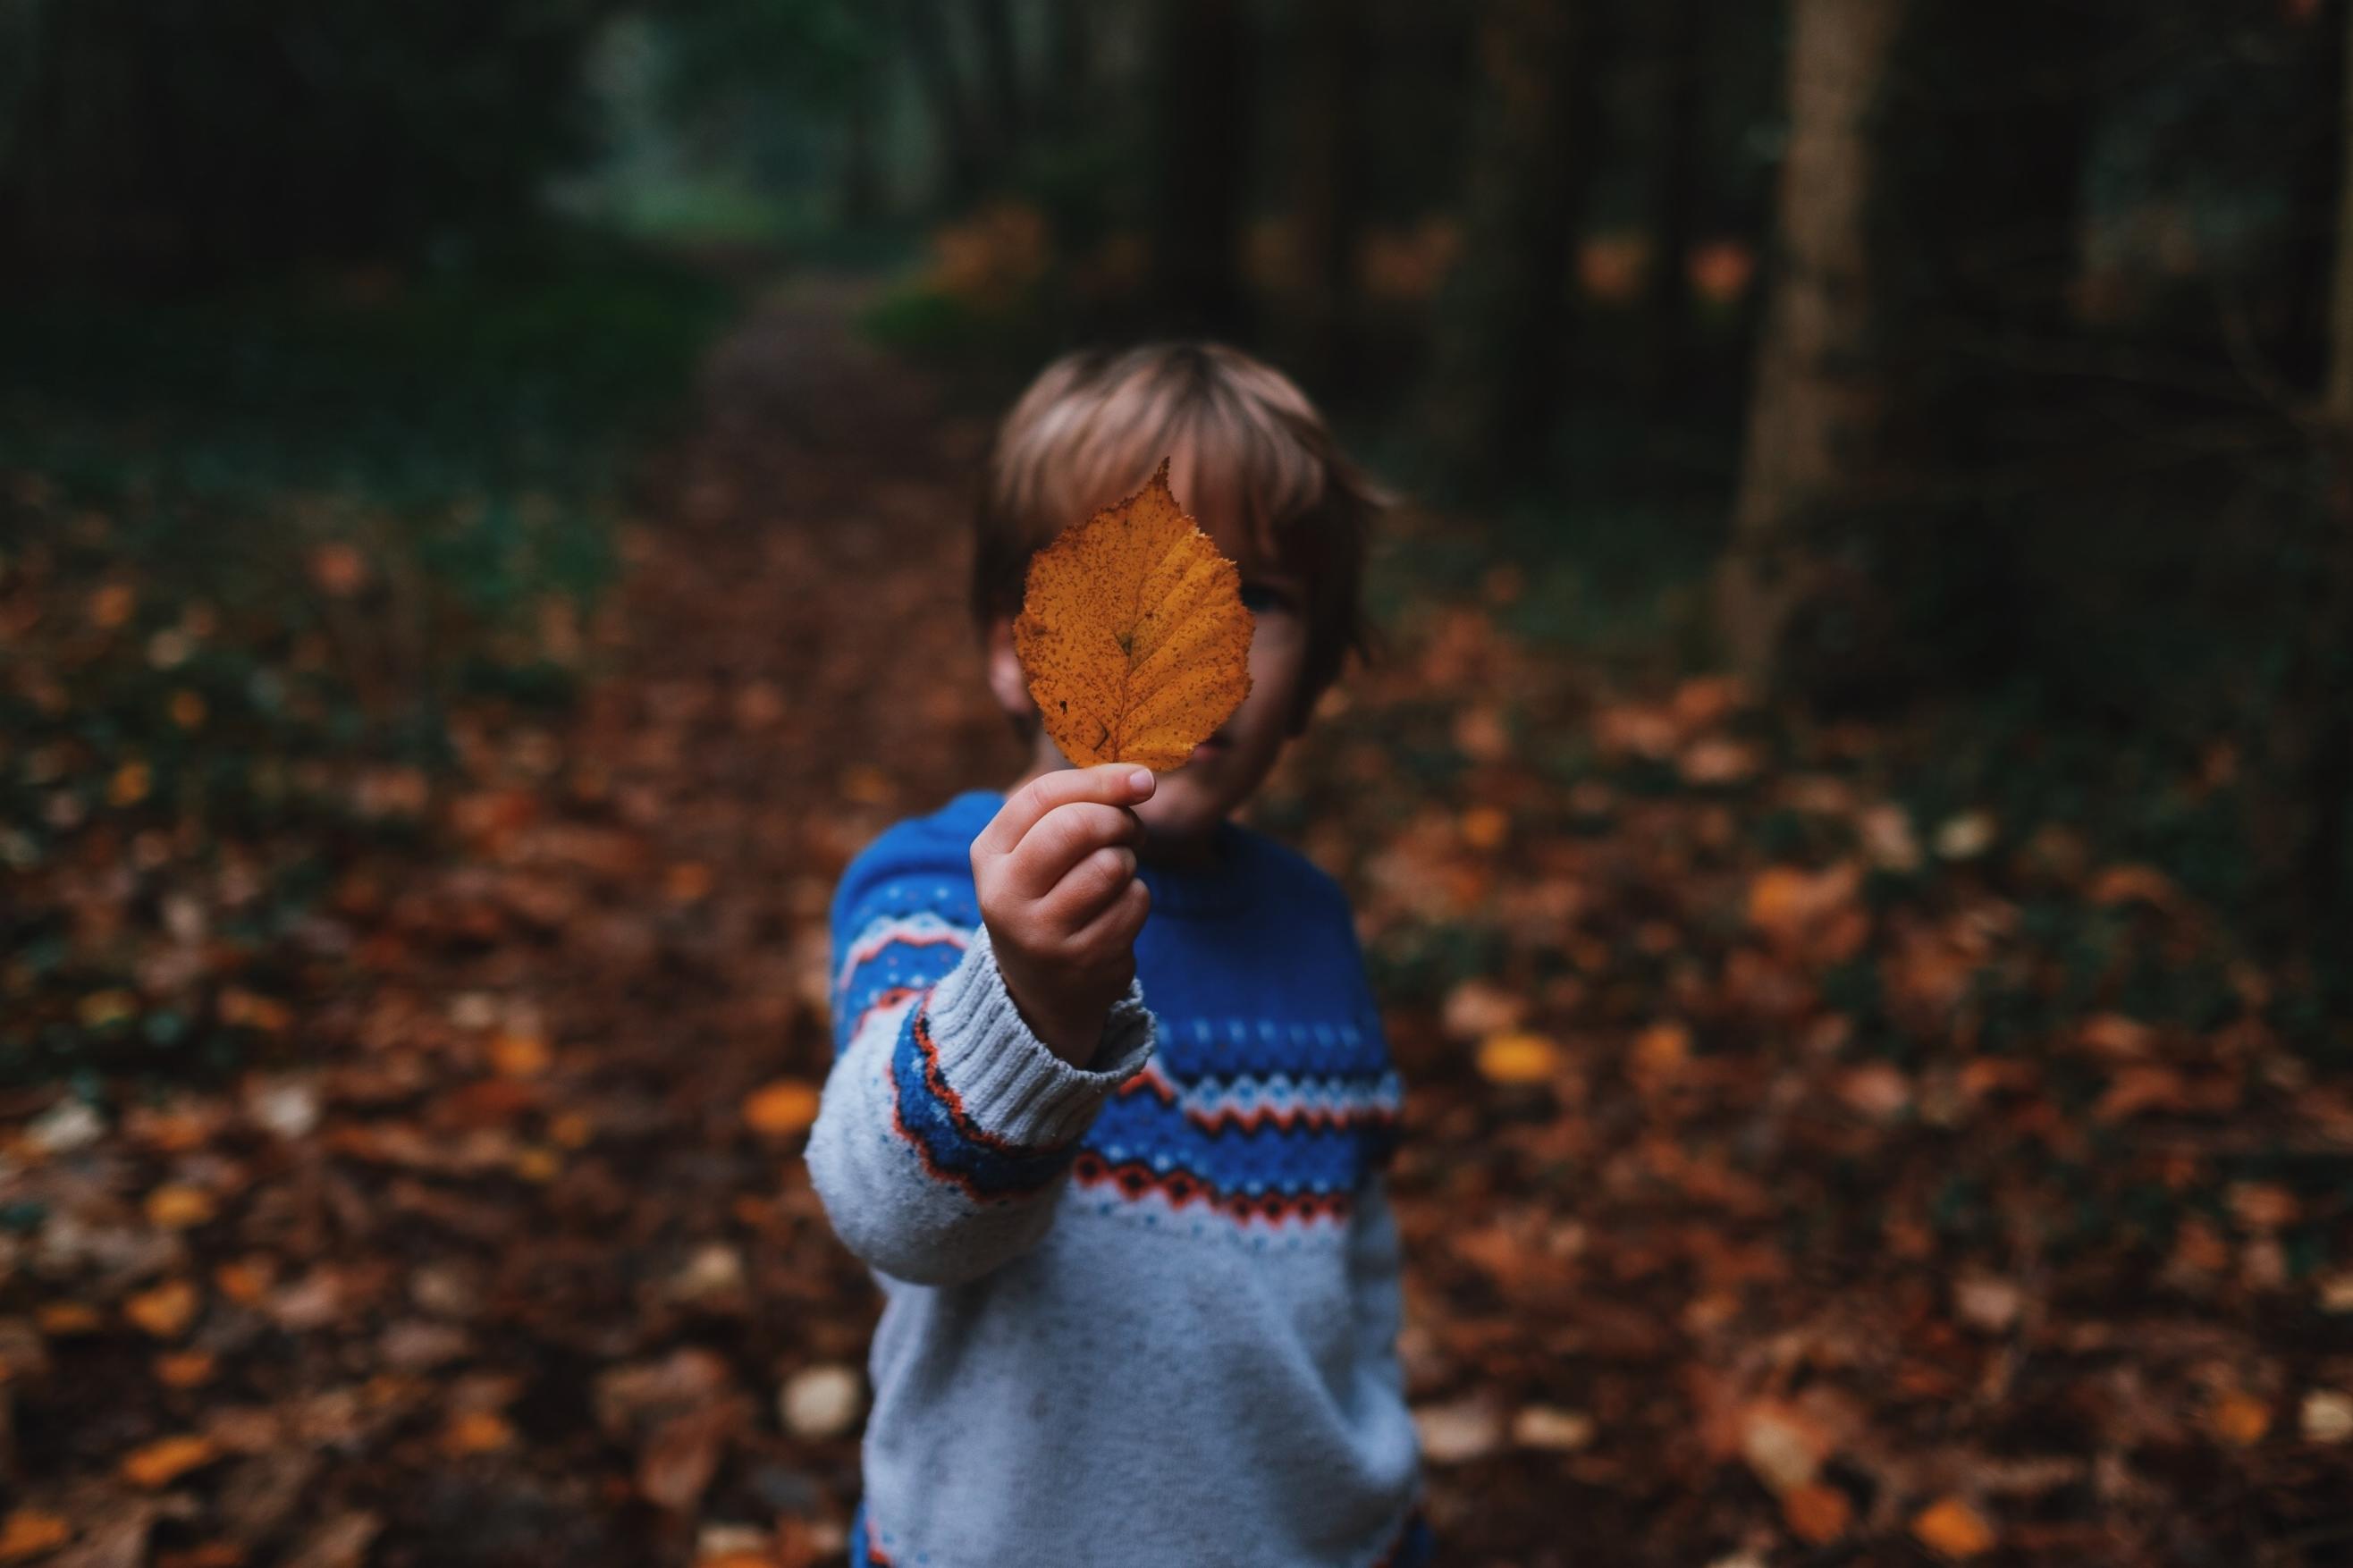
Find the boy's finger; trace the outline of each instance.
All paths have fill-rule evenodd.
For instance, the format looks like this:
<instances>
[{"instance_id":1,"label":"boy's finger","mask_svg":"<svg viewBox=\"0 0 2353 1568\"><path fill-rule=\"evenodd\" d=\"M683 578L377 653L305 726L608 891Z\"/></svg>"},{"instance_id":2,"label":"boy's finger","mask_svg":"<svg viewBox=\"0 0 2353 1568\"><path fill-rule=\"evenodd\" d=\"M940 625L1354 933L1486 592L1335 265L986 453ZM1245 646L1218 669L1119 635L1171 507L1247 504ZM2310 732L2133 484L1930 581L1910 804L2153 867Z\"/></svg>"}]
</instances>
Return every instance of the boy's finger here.
<instances>
[{"instance_id":1,"label":"boy's finger","mask_svg":"<svg viewBox=\"0 0 2353 1568\"><path fill-rule=\"evenodd\" d=\"M1134 763L1107 763L1087 768L1060 770L1043 774L1015 791L974 843L976 850L999 856L1010 853L1039 821L1059 805L1088 800L1115 806L1128 806L1151 795L1155 781L1150 771Z\"/></svg>"},{"instance_id":2,"label":"boy's finger","mask_svg":"<svg viewBox=\"0 0 2353 1568\"><path fill-rule=\"evenodd\" d=\"M1136 859L1133 850L1121 844L1094 849L1078 860L1038 901L1037 913L1050 930L1073 933L1088 925L1103 908L1135 882Z\"/></svg>"},{"instance_id":3,"label":"boy's finger","mask_svg":"<svg viewBox=\"0 0 2353 1568\"><path fill-rule=\"evenodd\" d=\"M1092 943L1106 947L1125 947L1132 943L1146 921L1151 901L1149 887L1140 879L1130 881L1080 930L1074 942L1082 949Z\"/></svg>"},{"instance_id":4,"label":"boy's finger","mask_svg":"<svg viewBox=\"0 0 2353 1568\"><path fill-rule=\"evenodd\" d=\"M1141 836L1141 824L1128 808L1083 800L1057 806L1036 824L1001 864L1009 889L1018 896L1039 900L1052 891L1074 868L1103 847L1134 844Z\"/></svg>"}]
</instances>

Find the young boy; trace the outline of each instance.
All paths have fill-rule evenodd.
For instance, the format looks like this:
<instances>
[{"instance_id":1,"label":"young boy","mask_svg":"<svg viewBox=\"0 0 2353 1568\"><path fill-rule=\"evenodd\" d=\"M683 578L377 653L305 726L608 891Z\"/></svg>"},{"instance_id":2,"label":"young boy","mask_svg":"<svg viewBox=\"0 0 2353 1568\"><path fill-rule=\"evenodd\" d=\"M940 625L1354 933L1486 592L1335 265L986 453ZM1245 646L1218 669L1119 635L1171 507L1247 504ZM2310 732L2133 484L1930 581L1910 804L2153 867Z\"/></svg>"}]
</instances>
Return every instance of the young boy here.
<instances>
[{"instance_id":1,"label":"young boy","mask_svg":"<svg viewBox=\"0 0 2353 1568\"><path fill-rule=\"evenodd\" d=\"M1357 584L1375 499L1303 395L1277 372L1228 347L1187 344L1067 358L1048 368L1005 419L987 468L974 585L992 690L1034 746L1031 768L1008 793L974 792L886 832L847 868L833 904L835 1058L807 1158L839 1237L875 1270L888 1299L872 1346L864 1500L852 1528L851 1563L955 1568L1398 1568L1429 1561L1429 1534L1417 1514L1418 1456L1394 1346L1399 1325L1398 1245L1380 1178L1400 1101L1344 894L1303 858L1231 821L1362 638ZM1176 497L1238 564L1254 620L1249 698L1183 767L1161 776L1130 764L1072 769L1039 729L1010 635L1029 557L1065 527L1139 489L1166 455Z\"/></svg>"}]
</instances>

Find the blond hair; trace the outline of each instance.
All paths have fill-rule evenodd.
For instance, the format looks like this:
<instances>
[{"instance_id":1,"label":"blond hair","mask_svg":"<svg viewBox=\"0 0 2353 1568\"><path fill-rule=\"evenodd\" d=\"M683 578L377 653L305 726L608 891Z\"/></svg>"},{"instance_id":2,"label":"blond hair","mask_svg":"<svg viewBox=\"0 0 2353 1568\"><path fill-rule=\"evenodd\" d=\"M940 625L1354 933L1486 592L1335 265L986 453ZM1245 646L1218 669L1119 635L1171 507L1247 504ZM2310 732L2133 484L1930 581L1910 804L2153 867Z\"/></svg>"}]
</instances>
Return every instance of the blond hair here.
<instances>
[{"instance_id":1,"label":"blond hair","mask_svg":"<svg viewBox=\"0 0 2353 1568\"><path fill-rule=\"evenodd\" d=\"M972 605L981 628L1019 613L1029 559L1064 528L1139 489L1164 457L1174 457L1171 488L1189 511L1223 503L1248 531L1251 549L1299 576L1305 586L1308 645L1295 730L1339 673L1349 653L1369 653L1369 632L1361 600L1364 559L1371 523L1390 499L1345 458L1314 405L1289 377L1237 349L1215 342L1176 342L1066 354L1042 371L1003 419L987 458L978 509Z\"/></svg>"}]
</instances>

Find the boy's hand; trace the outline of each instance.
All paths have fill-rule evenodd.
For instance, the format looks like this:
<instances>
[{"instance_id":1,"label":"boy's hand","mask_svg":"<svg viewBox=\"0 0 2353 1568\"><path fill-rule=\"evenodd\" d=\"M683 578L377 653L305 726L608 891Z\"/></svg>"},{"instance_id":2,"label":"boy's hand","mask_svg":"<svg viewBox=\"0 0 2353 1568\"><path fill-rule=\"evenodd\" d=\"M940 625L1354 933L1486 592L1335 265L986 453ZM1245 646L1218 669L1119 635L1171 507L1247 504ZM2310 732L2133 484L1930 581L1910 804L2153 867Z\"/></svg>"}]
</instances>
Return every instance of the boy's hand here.
<instances>
[{"instance_id":1,"label":"boy's hand","mask_svg":"<svg viewBox=\"0 0 2353 1568\"><path fill-rule=\"evenodd\" d=\"M1149 891L1134 872L1142 826L1130 808L1154 793L1154 774L1134 763L1108 763L1046 773L1014 792L972 845L971 857L979 905L1008 992L1028 1023L1052 1051L1075 1066L1086 1067L1099 1045L1109 1009L1134 977L1133 944L1148 911Z\"/></svg>"}]
</instances>

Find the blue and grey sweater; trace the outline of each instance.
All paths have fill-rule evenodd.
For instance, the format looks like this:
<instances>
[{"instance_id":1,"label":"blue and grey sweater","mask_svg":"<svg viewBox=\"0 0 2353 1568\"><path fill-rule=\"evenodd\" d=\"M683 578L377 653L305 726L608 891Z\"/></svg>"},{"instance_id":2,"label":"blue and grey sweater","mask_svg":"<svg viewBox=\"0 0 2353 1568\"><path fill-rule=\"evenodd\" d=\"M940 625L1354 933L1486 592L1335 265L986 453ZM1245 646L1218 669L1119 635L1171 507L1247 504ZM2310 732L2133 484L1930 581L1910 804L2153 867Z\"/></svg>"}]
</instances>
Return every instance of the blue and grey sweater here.
<instances>
[{"instance_id":1,"label":"blue and grey sweater","mask_svg":"<svg viewBox=\"0 0 2353 1568\"><path fill-rule=\"evenodd\" d=\"M1070 1067L1029 1031L1008 995L976 909L968 848L1004 797L976 791L886 832L846 870L832 906L835 1058L807 1155L816 1187L842 1240L874 1269L887 1299L871 1353L875 1399L864 1439L865 1499L853 1529L852 1562L931 1568L1404 1567L1427 1562L1430 1542L1417 1513L1418 1455L1394 1345L1399 1327L1398 1243L1382 1184L1400 1100L1344 894L1307 860L1246 828L1225 824L1206 865L1141 868L1154 901L1135 950L1137 974L1087 1069Z\"/></svg>"}]
</instances>

